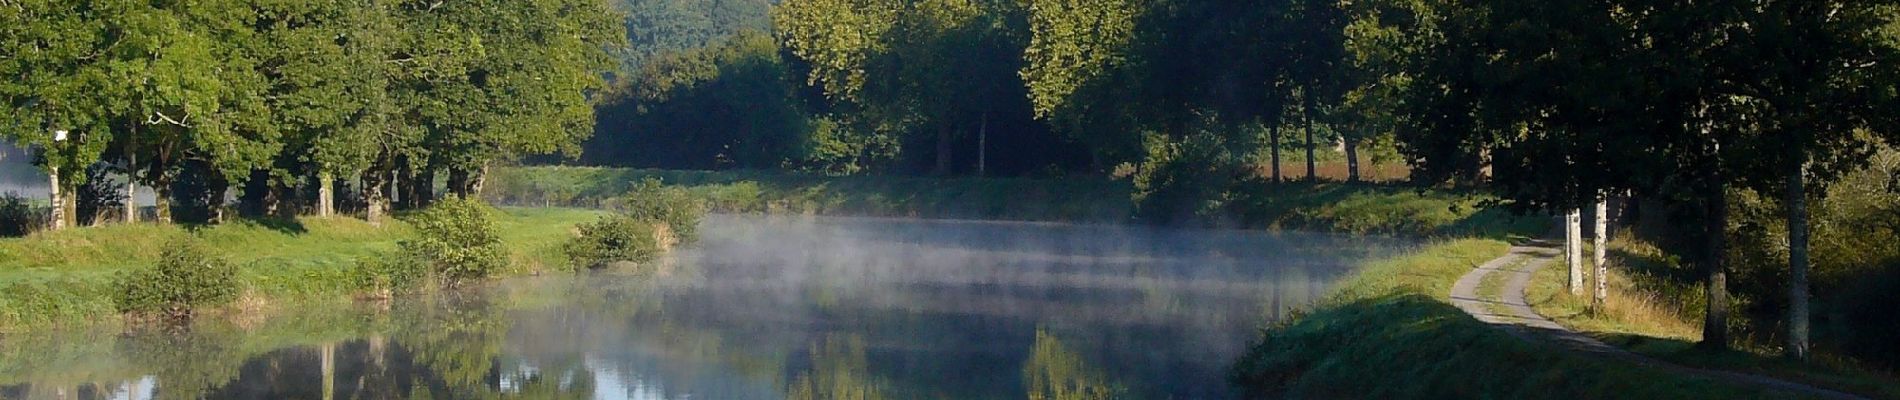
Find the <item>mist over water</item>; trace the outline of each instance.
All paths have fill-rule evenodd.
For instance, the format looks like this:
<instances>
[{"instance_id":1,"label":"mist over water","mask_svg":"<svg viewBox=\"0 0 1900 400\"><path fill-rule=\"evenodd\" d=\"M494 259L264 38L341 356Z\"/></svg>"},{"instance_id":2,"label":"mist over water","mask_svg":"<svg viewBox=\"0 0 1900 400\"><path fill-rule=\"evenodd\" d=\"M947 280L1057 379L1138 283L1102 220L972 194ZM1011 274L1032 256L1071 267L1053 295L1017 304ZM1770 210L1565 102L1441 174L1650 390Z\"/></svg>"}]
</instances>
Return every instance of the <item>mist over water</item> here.
<instances>
[{"instance_id":1,"label":"mist over water","mask_svg":"<svg viewBox=\"0 0 1900 400\"><path fill-rule=\"evenodd\" d=\"M673 398L730 399L809 398L1025 398L1034 393L1105 393L1127 398L1231 398L1224 371L1266 322L1316 298L1360 261L1401 250L1411 244L1394 239L1288 233L1182 230L1056 224L805 217L714 216L702 224L702 242L660 263L622 270L508 281L483 290L338 310L313 310L233 329L195 328L185 334L132 334L66 358L73 370L0 367L0 398L27 398L65 389L140 399L156 390L163 398L203 396L217 398L388 398L427 392L438 398L488 397L492 395L616 399ZM274 329L309 329L310 324L343 331L324 338L284 341ZM259 349L253 353L171 355L182 343L198 348Z\"/></svg>"}]
</instances>

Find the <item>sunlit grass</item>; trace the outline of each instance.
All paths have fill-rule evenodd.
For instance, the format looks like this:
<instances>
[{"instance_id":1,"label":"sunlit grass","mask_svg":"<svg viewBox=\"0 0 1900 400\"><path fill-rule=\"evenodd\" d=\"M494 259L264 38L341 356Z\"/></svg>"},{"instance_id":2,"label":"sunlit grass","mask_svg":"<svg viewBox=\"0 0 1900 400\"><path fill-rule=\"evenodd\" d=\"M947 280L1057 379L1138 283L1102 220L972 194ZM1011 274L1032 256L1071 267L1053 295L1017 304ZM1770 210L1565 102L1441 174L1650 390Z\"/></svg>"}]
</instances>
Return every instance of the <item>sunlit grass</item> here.
<instances>
[{"instance_id":1,"label":"sunlit grass","mask_svg":"<svg viewBox=\"0 0 1900 400\"><path fill-rule=\"evenodd\" d=\"M1733 386L1659 370L1566 352L1548 343L1523 341L1475 319L1447 303L1446 296L1453 282L1479 264L1504 254L1509 245L1501 240L1463 239L1437 242L1410 254L1369 263L1342 283L1335 295L1315 310L1270 329L1263 341L1248 352L1235 367L1235 381L1260 396L1299 398L1790 398L1785 394Z\"/></svg>"},{"instance_id":2,"label":"sunlit grass","mask_svg":"<svg viewBox=\"0 0 1900 400\"><path fill-rule=\"evenodd\" d=\"M1655 275L1679 267L1668 264L1654 245L1622 235L1612 235L1610 254L1620 255L1612 258L1605 302L1600 308L1591 305L1595 281L1594 268L1586 256L1585 287L1580 295L1570 295L1565 288L1568 270L1561 260L1535 274L1526 297L1536 311L1562 325L1631 351L1676 363L1710 369L1731 370L1767 375L1836 389L1900 399L1900 378L1824 356L1812 362L1797 362L1780 357L1778 349L1753 343L1738 343L1736 352L1712 353L1694 347L1702 336L1702 286L1686 285ZM1587 245L1583 254L1592 254Z\"/></svg>"},{"instance_id":3,"label":"sunlit grass","mask_svg":"<svg viewBox=\"0 0 1900 400\"><path fill-rule=\"evenodd\" d=\"M22 238L0 239L0 293L0 330L21 326L96 319L117 314L111 300L111 281L126 270L154 265L164 244L179 237L196 236L209 249L236 264L246 292L254 299L280 300L318 296L344 296L352 290L346 270L361 259L397 249L397 242L410 234L407 225L393 218L379 227L350 217L304 218L294 222L238 221L198 228L147 223L99 226L38 233ZM560 246L576 223L593 220L600 212L588 210L504 208L497 218L498 230L514 261L503 274L520 274L550 269L561 264Z\"/></svg>"}]
</instances>

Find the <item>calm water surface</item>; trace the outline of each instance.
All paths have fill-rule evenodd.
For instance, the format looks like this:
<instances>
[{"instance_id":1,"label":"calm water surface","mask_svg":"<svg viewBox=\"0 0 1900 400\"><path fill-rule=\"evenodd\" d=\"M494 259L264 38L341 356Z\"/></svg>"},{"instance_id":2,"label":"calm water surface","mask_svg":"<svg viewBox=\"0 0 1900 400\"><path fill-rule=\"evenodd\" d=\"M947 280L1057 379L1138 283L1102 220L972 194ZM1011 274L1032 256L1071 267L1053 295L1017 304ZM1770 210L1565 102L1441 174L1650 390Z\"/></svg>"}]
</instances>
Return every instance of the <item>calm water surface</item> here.
<instances>
[{"instance_id":1,"label":"calm water surface","mask_svg":"<svg viewBox=\"0 0 1900 400\"><path fill-rule=\"evenodd\" d=\"M1361 259L1391 254L1408 244L1383 238L1022 223L718 216L705 221L701 244L655 265L569 276L515 279L467 293L295 309L264 317L131 332L39 332L0 336L0 398L134 399L161 398L321 399L454 398L738 399L817 398L1225 398L1233 395L1224 379L1226 367L1257 334L1258 327L1317 297Z\"/></svg>"}]
</instances>

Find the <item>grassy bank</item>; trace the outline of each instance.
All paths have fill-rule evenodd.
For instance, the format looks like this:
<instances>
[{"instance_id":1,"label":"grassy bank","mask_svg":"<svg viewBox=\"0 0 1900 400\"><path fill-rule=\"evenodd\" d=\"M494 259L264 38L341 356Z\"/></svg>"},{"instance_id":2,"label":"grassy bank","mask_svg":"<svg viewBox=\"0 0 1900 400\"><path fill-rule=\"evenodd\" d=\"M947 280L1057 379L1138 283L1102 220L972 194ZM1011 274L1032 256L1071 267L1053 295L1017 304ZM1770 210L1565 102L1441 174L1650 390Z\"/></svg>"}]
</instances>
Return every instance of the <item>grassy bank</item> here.
<instances>
[{"instance_id":1,"label":"grassy bank","mask_svg":"<svg viewBox=\"0 0 1900 400\"><path fill-rule=\"evenodd\" d=\"M1520 340L1473 318L1449 304L1445 298L1452 283L1475 266L1504 253L1509 244L1494 239L1458 239L1426 246L1412 254L1372 263L1342 283L1335 295L1312 311L1273 328L1234 367L1234 380L1253 395L1266 397L1317 398L1788 398L1787 394L1763 392L1570 353L1548 344Z\"/></svg>"},{"instance_id":2,"label":"grassy bank","mask_svg":"<svg viewBox=\"0 0 1900 400\"><path fill-rule=\"evenodd\" d=\"M1565 265L1557 264L1538 272L1527 290L1527 298L1535 310L1565 326L1634 352L1684 365L1765 375L1822 387L1885 398L1900 398L1900 379L1857 362L1826 353L1818 354L1814 362L1798 362L1780 357L1778 349L1745 343L1738 351L1719 353L1703 351L1694 345L1702 336L1703 288L1666 275L1684 269L1671 263L1656 246L1625 235L1613 235L1609 253L1617 255L1611 266L1604 305L1592 308L1588 288L1580 295L1570 295L1565 288L1568 273ZM1594 284L1595 276L1587 276L1585 281ZM1586 268L1585 275L1593 275L1594 269Z\"/></svg>"},{"instance_id":3,"label":"grassy bank","mask_svg":"<svg viewBox=\"0 0 1900 400\"><path fill-rule=\"evenodd\" d=\"M644 179L657 179L669 185L683 187L708 203L716 213L762 213L1126 223L1132 221L1131 185L1127 181L1093 177L1053 179L1001 178L957 178L945 179L885 176L830 176L758 171L682 171L581 167L520 167L494 169L485 197L498 204L596 207ZM1238 194L1231 213L1212 222L1223 227L1259 229L1287 229L1368 234L1396 234L1422 236L1478 235L1492 236L1541 224L1536 218L1515 218L1501 211L1480 209L1481 197L1462 192L1387 184L1289 183L1278 185L1257 184Z\"/></svg>"},{"instance_id":4,"label":"grassy bank","mask_svg":"<svg viewBox=\"0 0 1900 400\"><path fill-rule=\"evenodd\" d=\"M356 289L346 271L360 259L396 249L397 241L408 236L409 228L398 220L377 227L352 218L308 218L292 223L238 221L189 231L179 226L151 224L114 225L40 233L22 238L0 239L0 329L95 319L118 314L113 303L112 280L129 270L153 266L166 243L187 235L197 235L205 246L237 265L240 285L246 292L239 306L316 297L342 297ZM576 223L593 220L600 213L587 210L543 208L508 208L498 215L499 232L511 255L510 270L502 271L503 276L562 266L560 246Z\"/></svg>"}]
</instances>

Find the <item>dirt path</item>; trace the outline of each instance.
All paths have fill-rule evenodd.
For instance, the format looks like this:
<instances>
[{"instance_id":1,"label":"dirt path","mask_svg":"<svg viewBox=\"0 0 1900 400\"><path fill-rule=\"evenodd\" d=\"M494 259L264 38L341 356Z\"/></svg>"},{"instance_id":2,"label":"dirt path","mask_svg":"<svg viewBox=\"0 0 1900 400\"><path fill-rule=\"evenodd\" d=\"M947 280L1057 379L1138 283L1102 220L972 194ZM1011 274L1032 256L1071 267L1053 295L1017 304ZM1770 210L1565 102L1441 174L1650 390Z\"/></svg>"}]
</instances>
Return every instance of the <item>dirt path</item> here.
<instances>
[{"instance_id":1,"label":"dirt path","mask_svg":"<svg viewBox=\"0 0 1900 400\"><path fill-rule=\"evenodd\" d=\"M1559 263L1562 242L1533 241L1528 243L1512 246L1507 254L1480 265L1461 277L1452 287L1450 298L1454 305L1479 320L1493 325L1525 340L1548 340L1568 350L1614 359L1655 368L1743 385L1753 385L1811 397L1833 399L1865 399L1856 395L1768 377L1734 372L1693 368L1670 363L1626 351L1565 327L1536 312L1526 301L1525 292L1534 273L1542 268ZM1482 283L1493 274L1501 274L1505 282L1496 293L1481 293Z\"/></svg>"}]
</instances>

